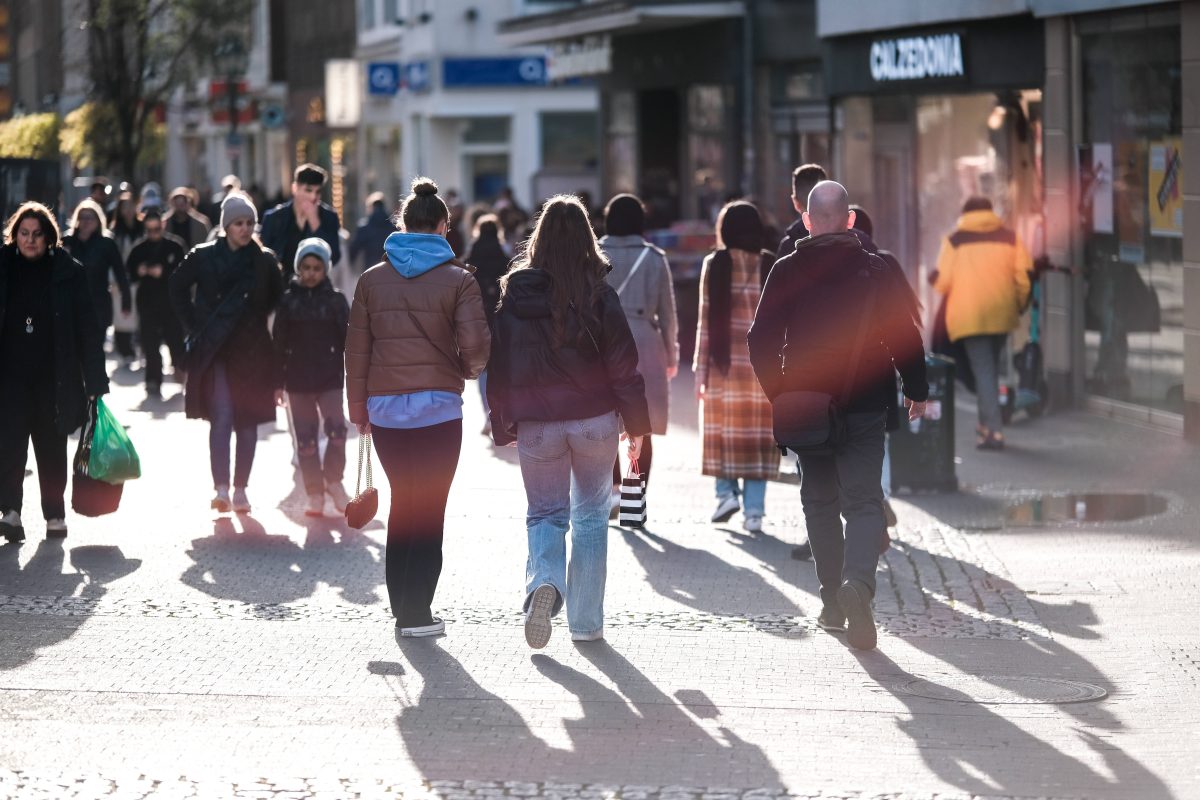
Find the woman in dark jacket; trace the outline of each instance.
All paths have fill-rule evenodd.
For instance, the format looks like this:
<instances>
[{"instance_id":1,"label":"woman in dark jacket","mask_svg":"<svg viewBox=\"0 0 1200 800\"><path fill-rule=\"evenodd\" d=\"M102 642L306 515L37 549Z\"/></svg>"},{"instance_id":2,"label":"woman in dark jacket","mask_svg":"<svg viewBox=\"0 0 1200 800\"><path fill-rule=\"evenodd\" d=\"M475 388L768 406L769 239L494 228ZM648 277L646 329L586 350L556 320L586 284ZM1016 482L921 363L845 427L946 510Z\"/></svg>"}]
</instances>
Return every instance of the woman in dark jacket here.
<instances>
[{"instance_id":1,"label":"woman in dark jacket","mask_svg":"<svg viewBox=\"0 0 1200 800\"><path fill-rule=\"evenodd\" d=\"M62 247L84 267L100 330L102 334L113 324L112 302L110 298L110 277L116 281L121 295L121 312L127 316L132 312L132 295L122 256L116 241L104 228L102 221L106 219L103 209L92 199L84 199L76 208L72 217L70 228L62 240Z\"/></svg>"},{"instance_id":2,"label":"woman in dark jacket","mask_svg":"<svg viewBox=\"0 0 1200 800\"><path fill-rule=\"evenodd\" d=\"M524 255L502 282L502 302L496 317L488 392L495 442L501 446L516 440L528 502L527 527L529 549L525 604L525 637L532 648L544 647L551 635L551 617L559 612L565 599L572 640L591 641L603 638L603 612L611 474L622 421L628 434L630 458L638 458L643 437L651 432L644 382L637 370L637 348L615 290L604 281L609 265L599 248L583 205L575 196L560 195L546 201ZM564 537L571 530L571 560L567 564Z\"/></svg>"},{"instance_id":3,"label":"woman in dark jacket","mask_svg":"<svg viewBox=\"0 0 1200 800\"><path fill-rule=\"evenodd\" d=\"M0 395L0 532L11 542L25 538L20 516L28 445L32 437L48 537L66 536L64 495L67 481L67 436L84 422L89 397L97 397L108 392L101 336L83 267L60 247L58 228L49 209L32 201L21 206L5 226L5 244L0 250L0 372L6 381Z\"/></svg>"},{"instance_id":4,"label":"woman in dark jacket","mask_svg":"<svg viewBox=\"0 0 1200 800\"><path fill-rule=\"evenodd\" d=\"M219 512L251 510L246 490L256 448L258 425L274 421L276 404L282 401L282 378L267 324L267 318L279 301L283 290L283 277L274 255L253 238L258 213L246 195L239 193L228 195L222 205L221 220L222 234L215 241L195 246L168 280L171 302L187 336L188 364L185 403L186 417L210 420L210 460L216 494L211 505ZM230 495L230 441L235 432L237 441L232 499Z\"/></svg>"}]
</instances>

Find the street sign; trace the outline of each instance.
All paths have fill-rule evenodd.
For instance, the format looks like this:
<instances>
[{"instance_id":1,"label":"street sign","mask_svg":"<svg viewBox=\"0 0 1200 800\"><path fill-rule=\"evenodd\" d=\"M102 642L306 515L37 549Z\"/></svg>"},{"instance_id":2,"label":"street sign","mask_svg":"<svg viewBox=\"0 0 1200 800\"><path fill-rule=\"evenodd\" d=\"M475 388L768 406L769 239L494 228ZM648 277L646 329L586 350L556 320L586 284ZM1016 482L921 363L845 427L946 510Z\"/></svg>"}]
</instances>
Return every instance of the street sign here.
<instances>
[{"instance_id":1,"label":"street sign","mask_svg":"<svg viewBox=\"0 0 1200 800\"><path fill-rule=\"evenodd\" d=\"M484 58L447 58L443 60L443 85L448 88L527 86L545 86L547 81L545 56L522 56L518 57Z\"/></svg>"},{"instance_id":2,"label":"street sign","mask_svg":"<svg viewBox=\"0 0 1200 800\"><path fill-rule=\"evenodd\" d=\"M358 125L361 114L360 71L359 62L353 59L332 59L325 62L325 122L328 127L354 127Z\"/></svg>"},{"instance_id":3,"label":"street sign","mask_svg":"<svg viewBox=\"0 0 1200 800\"><path fill-rule=\"evenodd\" d=\"M367 67L368 87L368 93L372 95L380 95L389 96L397 94L400 88L401 66L398 62L370 62Z\"/></svg>"},{"instance_id":4,"label":"street sign","mask_svg":"<svg viewBox=\"0 0 1200 800\"><path fill-rule=\"evenodd\" d=\"M404 76L404 86L409 92L420 93L431 91L432 83L432 77L429 62L423 61L406 63L403 68Z\"/></svg>"}]
</instances>

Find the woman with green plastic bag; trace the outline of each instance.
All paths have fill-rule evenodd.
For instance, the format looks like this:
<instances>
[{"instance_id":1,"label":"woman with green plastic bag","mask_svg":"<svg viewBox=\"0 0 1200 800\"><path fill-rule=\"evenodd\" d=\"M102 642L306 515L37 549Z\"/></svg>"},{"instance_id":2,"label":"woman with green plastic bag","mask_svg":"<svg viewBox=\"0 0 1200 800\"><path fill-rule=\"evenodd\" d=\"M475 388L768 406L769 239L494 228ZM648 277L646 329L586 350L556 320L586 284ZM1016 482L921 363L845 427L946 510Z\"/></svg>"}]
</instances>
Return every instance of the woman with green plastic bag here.
<instances>
[{"instance_id":1,"label":"woman with green plastic bag","mask_svg":"<svg viewBox=\"0 0 1200 800\"><path fill-rule=\"evenodd\" d=\"M65 498L68 471L67 436L85 421L89 400L109 392L102 345L102 334L83 267L62 248L59 230L48 207L31 201L20 206L5 226L4 245L0 249L0 373L5 377L5 388L0 394L0 533L11 542L23 541L25 533L21 517L26 459L31 438L36 459L47 537L66 537Z\"/></svg>"}]
</instances>

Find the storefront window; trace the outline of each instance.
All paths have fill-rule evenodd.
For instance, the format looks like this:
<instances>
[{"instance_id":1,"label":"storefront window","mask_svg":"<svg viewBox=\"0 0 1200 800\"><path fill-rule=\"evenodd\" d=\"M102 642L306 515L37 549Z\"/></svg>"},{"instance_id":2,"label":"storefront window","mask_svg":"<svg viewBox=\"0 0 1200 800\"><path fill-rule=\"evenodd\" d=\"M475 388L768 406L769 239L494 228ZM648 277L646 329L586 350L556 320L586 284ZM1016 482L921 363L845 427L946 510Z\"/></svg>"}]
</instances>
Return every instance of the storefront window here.
<instances>
[{"instance_id":1,"label":"storefront window","mask_svg":"<svg viewBox=\"0 0 1200 800\"><path fill-rule=\"evenodd\" d=\"M596 168L598 159L597 114L590 112L546 112L541 115L542 164L544 168L574 171L591 171Z\"/></svg>"},{"instance_id":2,"label":"storefront window","mask_svg":"<svg viewBox=\"0 0 1200 800\"><path fill-rule=\"evenodd\" d=\"M1183 399L1183 318L1182 218L1183 180L1181 105L1181 40L1176 10L1151 15L1091 17L1079 21L1083 74L1083 136L1080 148L1081 202L1080 212L1087 284L1085 311L1088 389L1095 394L1182 413Z\"/></svg>"},{"instance_id":3,"label":"storefront window","mask_svg":"<svg viewBox=\"0 0 1200 800\"><path fill-rule=\"evenodd\" d=\"M630 91L619 91L610 93L608 101L607 126L604 134L605 160L605 178L609 183L604 192L610 196L619 192L637 192L636 102L634 93Z\"/></svg>"},{"instance_id":4,"label":"storefront window","mask_svg":"<svg viewBox=\"0 0 1200 800\"><path fill-rule=\"evenodd\" d=\"M727 192L725 177L725 155L726 143L725 130L727 101L725 87L710 85L695 85L688 89L688 174L691 180L690 207L684 208L684 217L714 223Z\"/></svg>"}]
</instances>

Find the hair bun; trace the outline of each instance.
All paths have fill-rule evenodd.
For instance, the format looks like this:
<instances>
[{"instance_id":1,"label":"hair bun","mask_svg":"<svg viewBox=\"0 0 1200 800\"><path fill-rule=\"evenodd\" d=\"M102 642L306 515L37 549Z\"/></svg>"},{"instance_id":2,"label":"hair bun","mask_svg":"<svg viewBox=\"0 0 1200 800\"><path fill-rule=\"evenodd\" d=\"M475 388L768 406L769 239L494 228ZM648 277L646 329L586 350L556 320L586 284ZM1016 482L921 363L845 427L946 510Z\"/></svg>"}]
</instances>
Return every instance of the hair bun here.
<instances>
[{"instance_id":1,"label":"hair bun","mask_svg":"<svg viewBox=\"0 0 1200 800\"><path fill-rule=\"evenodd\" d=\"M412 181L411 188L412 193L419 197L433 196L437 195L439 190L437 185L432 179L425 177L417 177Z\"/></svg>"}]
</instances>

